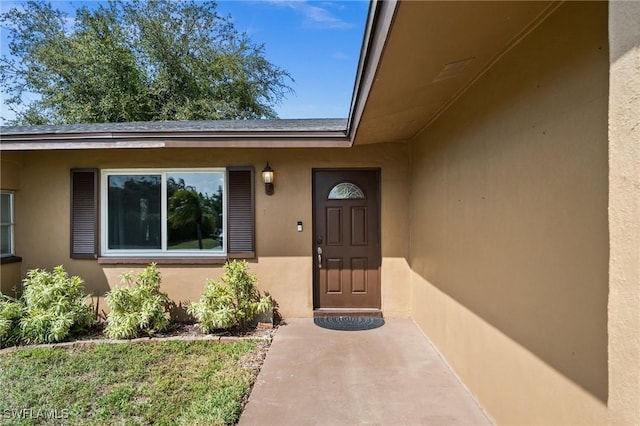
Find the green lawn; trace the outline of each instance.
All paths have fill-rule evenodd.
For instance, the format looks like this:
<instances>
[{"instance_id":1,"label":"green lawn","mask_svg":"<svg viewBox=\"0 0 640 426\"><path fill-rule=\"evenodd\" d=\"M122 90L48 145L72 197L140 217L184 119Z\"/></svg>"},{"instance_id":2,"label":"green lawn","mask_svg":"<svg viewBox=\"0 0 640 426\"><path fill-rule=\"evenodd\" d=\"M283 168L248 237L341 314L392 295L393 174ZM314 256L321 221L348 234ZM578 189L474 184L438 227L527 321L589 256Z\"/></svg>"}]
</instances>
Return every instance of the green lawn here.
<instances>
[{"instance_id":1,"label":"green lawn","mask_svg":"<svg viewBox=\"0 0 640 426\"><path fill-rule=\"evenodd\" d=\"M259 351L260 341L242 340L235 343L226 343L207 341L186 342L178 341L136 344L98 344L70 350L31 348L0 356L0 425L58 424L127 424L186 425L233 424L237 422L246 396L254 379L248 360Z\"/></svg>"},{"instance_id":2,"label":"green lawn","mask_svg":"<svg viewBox=\"0 0 640 426\"><path fill-rule=\"evenodd\" d=\"M169 250L188 249L199 249L198 241L196 238L195 240L185 241L179 243L171 244L167 247ZM203 249L212 249L220 246L219 241L209 238L203 238L202 243L203 241Z\"/></svg>"}]
</instances>

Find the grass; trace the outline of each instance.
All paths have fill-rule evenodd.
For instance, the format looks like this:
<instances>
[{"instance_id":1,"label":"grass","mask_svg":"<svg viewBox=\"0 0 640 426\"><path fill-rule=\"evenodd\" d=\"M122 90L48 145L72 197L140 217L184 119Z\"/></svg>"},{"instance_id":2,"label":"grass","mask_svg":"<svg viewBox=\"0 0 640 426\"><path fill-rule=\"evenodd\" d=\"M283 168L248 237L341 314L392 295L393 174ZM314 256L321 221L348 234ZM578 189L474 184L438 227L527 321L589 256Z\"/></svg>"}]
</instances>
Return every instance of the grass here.
<instances>
[{"instance_id":1,"label":"grass","mask_svg":"<svg viewBox=\"0 0 640 426\"><path fill-rule=\"evenodd\" d=\"M186 241L169 245L168 248L169 250L178 249L199 249L198 240L196 239L194 240ZM203 238L202 243L203 241L203 249L212 249L220 246L219 241L209 238Z\"/></svg>"},{"instance_id":2,"label":"grass","mask_svg":"<svg viewBox=\"0 0 640 426\"><path fill-rule=\"evenodd\" d=\"M49 349L37 348L26 349L0 356L0 425L58 424L85 425L117 424L122 425L148 424L165 425L233 424L238 421L243 402L254 379L252 371L243 365L242 360L259 350L257 341L242 340L234 343L203 341L185 342L177 341L137 344L98 344L69 350L58 348Z\"/></svg>"}]
</instances>

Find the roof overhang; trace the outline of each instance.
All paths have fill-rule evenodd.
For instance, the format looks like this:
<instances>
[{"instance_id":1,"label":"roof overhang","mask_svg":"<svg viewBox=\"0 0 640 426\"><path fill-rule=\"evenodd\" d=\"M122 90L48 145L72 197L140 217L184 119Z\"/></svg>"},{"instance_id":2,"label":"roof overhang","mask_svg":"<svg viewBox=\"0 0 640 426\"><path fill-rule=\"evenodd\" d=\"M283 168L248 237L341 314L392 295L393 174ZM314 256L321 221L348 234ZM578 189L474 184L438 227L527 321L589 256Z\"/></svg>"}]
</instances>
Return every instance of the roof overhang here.
<instances>
[{"instance_id":1,"label":"roof overhang","mask_svg":"<svg viewBox=\"0 0 640 426\"><path fill-rule=\"evenodd\" d=\"M351 143L346 131L346 119L323 119L321 120L282 120L171 122L125 123L49 126L34 126L14 127L0 135L0 150L52 150L77 149L142 148L301 148L326 147L349 147Z\"/></svg>"},{"instance_id":2,"label":"roof overhang","mask_svg":"<svg viewBox=\"0 0 640 426\"><path fill-rule=\"evenodd\" d=\"M204 121L135 123L118 123L52 126L8 127L0 128L0 150L33 150L143 148L346 148L355 145L388 142L404 142L412 139L432 123L508 51L522 40L560 5L560 1L425 1L373 0L370 6L348 119Z\"/></svg>"},{"instance_id":3,"label":"roof overhang","mask_svg":"<svg viewBox=\"0 0 640 426\"><path fill-rule=\"evenodd\" d=\"M391 27L386 37L383 51L375 70L375 76L366 92L366 99L357 100L367 103L362 108L362 115L353 114L357 121L357 132L350 134L355 145L388 142L404 142L412 139L431 124L470 87L507 53L556 10L562 1L400 1L395 8ZM376 30L383 31L384 25ZM364 98L364 94L358 94L360 98Z\"/></svg>"},{"instance_id":4,"label":"roof overhang","mask_svg":"<svg viewBox=\"0 0 640 426\"><path fill-rule=\"evenodd\" d=\"M361 50L360 59L357 71L354 89L347 127L347 133L352 144L359 127L367 100L371 90L393 22L398 3L396 0L378 1L371 2Z\"/></svg>"}]
</instances>

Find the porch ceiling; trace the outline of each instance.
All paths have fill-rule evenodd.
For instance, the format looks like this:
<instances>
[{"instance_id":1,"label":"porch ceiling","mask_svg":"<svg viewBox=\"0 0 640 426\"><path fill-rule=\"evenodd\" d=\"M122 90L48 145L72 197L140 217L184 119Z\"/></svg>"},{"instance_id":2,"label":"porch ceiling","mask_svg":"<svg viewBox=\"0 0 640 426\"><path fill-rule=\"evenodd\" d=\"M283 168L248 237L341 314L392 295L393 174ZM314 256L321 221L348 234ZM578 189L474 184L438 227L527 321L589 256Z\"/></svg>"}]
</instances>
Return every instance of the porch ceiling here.
<instances>
[{"instance_id":1,"label":"porch ceiling","mask_svg":"<svg viewBox=\"0 0 640 426\"><path fill-rule=\"evenodd\" d=\"M504 2L471 1L467 2L403 1L398 4L390 31L355 137L354 144L364 144L410 140L431 123L507 51L516 44L552 12L561 3L556 1Z\"/></svg>"},{"instance_id":2,"label":"porch ceiling","mask_svg":"<svg viewBox=\"0 0 640 426\"><path fill-rule=\"evenodd\" d=\"M554 11L562 1L444 1L377 0L373 4L374 13L370 14L350 118L343 120L272 120L201 122L112 123L95 125L0 127L0 150L128 148L223 147L247 148L252 147L288 148L333 147L347 148L352 145L409 141L429 125L504 54Z\"/></svg>"}]
</instances>

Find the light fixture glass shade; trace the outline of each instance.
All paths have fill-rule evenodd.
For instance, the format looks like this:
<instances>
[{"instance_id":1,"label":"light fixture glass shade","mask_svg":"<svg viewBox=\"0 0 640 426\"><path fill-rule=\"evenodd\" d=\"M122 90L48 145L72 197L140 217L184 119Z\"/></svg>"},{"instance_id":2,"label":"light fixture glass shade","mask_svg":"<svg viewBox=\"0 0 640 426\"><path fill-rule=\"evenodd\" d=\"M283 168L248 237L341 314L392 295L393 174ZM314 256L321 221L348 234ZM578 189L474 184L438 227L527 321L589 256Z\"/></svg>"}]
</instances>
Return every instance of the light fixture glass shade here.
<instances>
[{"instance_id":1,"label":"light fixture glass shade","mask_svg":"<svg viewBox=\"0 0 640 426\"><path fill-rule=\"evenodd\" d=\"M262 176L264 183L273 183L274 176L274 172L272 168L270 166L268 162L267 163L266 167L262 170Z\"/></svg>"}]
</instances>

